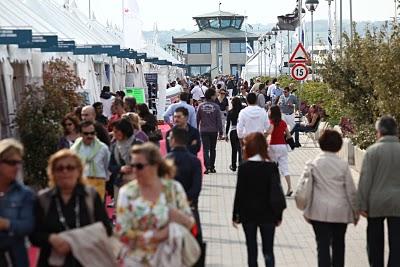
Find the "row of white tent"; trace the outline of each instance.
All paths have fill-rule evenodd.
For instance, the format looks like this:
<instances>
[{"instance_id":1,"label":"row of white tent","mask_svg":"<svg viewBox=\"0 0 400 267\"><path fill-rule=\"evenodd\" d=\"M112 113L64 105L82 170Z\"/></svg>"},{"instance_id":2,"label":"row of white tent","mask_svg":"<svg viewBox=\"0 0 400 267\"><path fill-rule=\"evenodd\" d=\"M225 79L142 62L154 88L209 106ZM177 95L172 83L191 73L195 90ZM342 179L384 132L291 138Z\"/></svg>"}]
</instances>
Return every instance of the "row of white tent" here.
<instances>
[{"instance_id":1,"label":"row of white tent","mask_svg":"<svg viewBox=\"0 0 400 267\"><path fill-rule=\"evenodd\" d=\"M126 87L144 88L147 95L147 86L144 73L154 73L158 74L159 99L157 108L159 115L165 108L166 89L167 82L184 76L184 70L178 66L158 65L140 60L110 56L105 54L93 55L77 55L71 52L43 52L37 48L20 48L15 44L0 45L0 139L14 134L12 124L20 98L20 92L27 83L42 83L43 68L48 60L61 59L67 62L85 82L82 91L88 97L88 102L92 103L98 100L102 86L109 85L113 91L122 90ZM104 26L95 20L88 19L83 13L78 10L75 2L60 5L52 0L8 0L0 2L0 29L11 29L26 28L31 29L33 34L50 34L57 35L59 40L74 40L76 44L85 45L89 44L104 45L124 45L124 34L116 29ZM130 47L142 53L146 53L149 58L156 58L176 64L181 64L174 57L158 46L153 44L147 44L140 48Z\"/></svg>"}]
</instances>

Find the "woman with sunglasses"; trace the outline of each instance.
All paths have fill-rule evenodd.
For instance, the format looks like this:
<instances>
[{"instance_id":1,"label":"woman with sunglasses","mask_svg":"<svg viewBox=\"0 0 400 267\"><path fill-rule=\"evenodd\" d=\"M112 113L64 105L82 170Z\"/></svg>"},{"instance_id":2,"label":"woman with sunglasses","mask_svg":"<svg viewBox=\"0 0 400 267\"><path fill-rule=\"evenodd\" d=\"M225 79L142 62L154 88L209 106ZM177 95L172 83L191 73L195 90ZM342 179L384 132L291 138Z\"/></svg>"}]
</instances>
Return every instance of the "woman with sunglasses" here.
<instances>
[{"instance_id":1,"label":"woman with sunglasses","mask_svg":"<svg viewBox=\"0 0 400 267\"><path fill-rule=\"evenodd\" d=\"M40 248L40 254L37 266L50 266L48 260L53 249L57 253L65 256L65 261L63 266L72 266L77 267L81 265L71 253L71 248L67 241L60 237L59 233L65 231L86 226L96 222L103 222L108 234L111 235L112 228L103 203L99 195L94 188L85 186L85 179L83 176L83 165L78 155L71 150L64 149L57 152L50 157L47 169L47 173L49 178L49 188L40 192L35 209L36 220L35 229L30 239L32 243Z\"/></svg>"},{"instance_id":2,"label":"woman with sunglasses","mask_svg":"<svg viewBox=\"0 0 400 267\"><path fill-rule=\"evenodd\" d=\"M20 183L16 179L22 163L23 147L19 142L13 139L5 139L0 141L0 266L13 266L22 267L29 266L28 258L25 243L25 237L30 234L34 226L33 222L34 220L33 208L34 202L34 193L26 187Z\"/></svg>"},{"instance_id":3,"label":"woman with sunglasses","mask_svg":"<svg viewBox=\"0 0 400 267\"><path fill-rule=\"evenodd\" d=\"M174 222L180 224L190 230L194 224L194 220L183 187L177 182L171 179L175 174L175 168L172 162L163 159L157 146L151 143L145 143L145 144L132 146L131 155L131 160L130 165L135 179L121 188L118 199L117 208L117 218L116 231L125 245L128 251L124 260L125 266L148 266L156 251L159 244L168 238L168 224Z\"/></svg>"},{"instance_id":4,"label":"woman with sunglasses","mask_svg":"<svg viewBox=\"0 0 400 267\"><path fill-rule=\"evenodd\" d=\"M60 139L58 143L57 148L59 150L65 148L70 148L78 137L80 136L79 131L79 125L80 121L79 120L73 113L68 113L62 120L61 124L63 128L64 133L62 137Z\"/></svg>"}]
</instances>

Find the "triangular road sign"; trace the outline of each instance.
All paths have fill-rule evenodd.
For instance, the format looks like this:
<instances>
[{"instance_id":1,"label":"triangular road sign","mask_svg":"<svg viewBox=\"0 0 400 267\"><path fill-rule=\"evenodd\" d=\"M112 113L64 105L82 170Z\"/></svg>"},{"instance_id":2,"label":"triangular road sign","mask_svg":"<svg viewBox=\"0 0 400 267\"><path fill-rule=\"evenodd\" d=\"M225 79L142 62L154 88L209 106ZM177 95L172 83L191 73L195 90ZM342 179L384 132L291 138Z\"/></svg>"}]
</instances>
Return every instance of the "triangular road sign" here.
<instances>
[{"instance_id":1,"label":"triangular road sign","mask_svg":"<svg viewBox=\"0 0 400 267\"><path fill-rule=\"evenodd\" d=\"M299 43L295 49L294 52L291 57L289 61L289 63L304 63L309 61L309 58L306 52L302 43Z\"/></svg>"}]
</instances>

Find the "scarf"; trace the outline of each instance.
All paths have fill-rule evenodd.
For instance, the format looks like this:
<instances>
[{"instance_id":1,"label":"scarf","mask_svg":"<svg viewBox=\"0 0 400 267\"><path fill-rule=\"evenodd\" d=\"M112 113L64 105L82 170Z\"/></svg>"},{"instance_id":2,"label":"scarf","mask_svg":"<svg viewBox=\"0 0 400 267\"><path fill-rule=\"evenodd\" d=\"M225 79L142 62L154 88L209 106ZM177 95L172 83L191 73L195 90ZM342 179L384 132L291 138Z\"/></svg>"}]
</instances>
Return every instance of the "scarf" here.
<instances>
[{"instance_id":1,"label":"scarf","mask_svg":"<svg viewBox=\"0 0 400 267\"><path fill-rule=\"evenodd\" d=\"M98 139L97 136L94 140L93 144L90 145L91 149L91 153L87 156L83 155L80 154L80 150L83 144L82 137L79 137L74 143L71 148L74 152L76 152L84 163L85 165L88 164L89 166L90 173L92 173L94 177L96 177L97 171L97 167L94 160L95 157L101 148L101 143Z\"/></svg>"}]
</instances>

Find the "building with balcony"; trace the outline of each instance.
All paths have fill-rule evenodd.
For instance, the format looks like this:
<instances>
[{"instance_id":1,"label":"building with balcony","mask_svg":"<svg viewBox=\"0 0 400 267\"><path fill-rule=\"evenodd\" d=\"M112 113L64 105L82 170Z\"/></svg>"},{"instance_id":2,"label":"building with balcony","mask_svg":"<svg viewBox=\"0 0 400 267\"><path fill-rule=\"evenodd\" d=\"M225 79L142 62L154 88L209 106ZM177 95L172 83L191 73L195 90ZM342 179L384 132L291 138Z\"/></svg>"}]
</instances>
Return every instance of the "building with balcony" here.
<instances>
[{"instance_id":1,"label":"building with balcony","mask_svg":"<svg viewBox=\"0 0 400 267\"><path fill-rule=\"evenodd\" d=\"M214 77L221 74L225 75L229 74L234 75L240 75L241 69L245 64L247 59L246 52L246 31L242 29L245 16L223 11L219 11L194 17L193 17L200 31L180 37L172 38L172 42L180 49L184 51L185 62L188 66L188 75L192 76L203 75L210 75ZM252 33L247 32L247 39L250 46L254 48L253 43L259 37Z\"/></svg>"}]
</instances>

